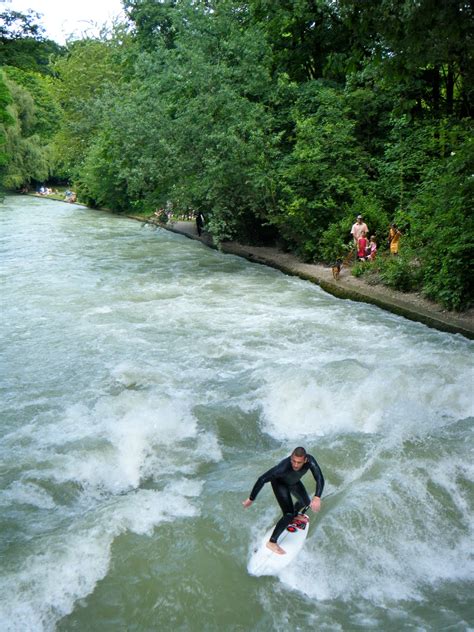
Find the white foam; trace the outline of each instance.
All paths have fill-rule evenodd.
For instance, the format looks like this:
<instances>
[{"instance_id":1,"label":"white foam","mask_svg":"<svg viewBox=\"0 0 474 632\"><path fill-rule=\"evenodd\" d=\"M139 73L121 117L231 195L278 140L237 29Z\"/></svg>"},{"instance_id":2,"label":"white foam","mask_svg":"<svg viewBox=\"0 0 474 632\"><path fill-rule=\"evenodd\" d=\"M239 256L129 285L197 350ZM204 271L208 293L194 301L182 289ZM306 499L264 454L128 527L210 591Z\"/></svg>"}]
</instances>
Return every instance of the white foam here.
<instances>
[{"instance_id":1,"label":"white foam","mask_svg":"<svg viewBox=\"0 0 474 632\"><path fill-rule=\"evenodd\" d=\"M179 485L171 485L162 492L143 490L116 498L107 505L88 515L66 533L42 539L38 542L36 552L28 556L18 569L0 577L0 626L3 632L15 632L26 629L30 632L54 630L57 621L71 612L76 602L93 592L97 582L107 574L111 559L111 548L113 541L119 534L129 531L150 536L156 526L179 516L184 518L197 515L197 508L185 497L178 494ZM186 496L193 497L200 495L202 483L195 480L186 485Z\"/></svg>"},{"instance_id":2,"label":"white foam","mask_svg":"<svg viewBox=\"0 0 474 632\"><path fill-rule=\"evenodd\" d=\"M52 509L57 505L49 493L37 485L29 482L15 481L7 489L0 491L0 506L9 506L16 503L30 505L42 509Z\"/></svg>"},{"instance_id":3,"label":"white foam","mask_svg":"<svg viewBox=\"0 0 474 632\"><path fill-rule=\"evenodd\" d=\"M97 582L107 574L110 563L112 543L118 535L127 531L150 536L157 525L176 516L194 517L198 512L193 500L201 494L202 482L194 477L198 465L206 461L220 460L221 454L216 438L212 433L200 431L186 396L175 399L151 390L125 390L116 395L103 395L90 407L83 404L70 406L62 417L54 416L49 423L25 426L9 435L7 450L21 443L18 456L28 464L22 475L24 480L13 483L0 498L3 505L27 503L36 507L54 509L56 520L74 521L69 528L62 528L58 537L53 532L42 538L40 529L25 551L21 567L0 578L2 601L0 608L0 629L5 630L54 630L56 621L72 611L76 602L92 592ZM49 494L30 478L64 489L71 489L70 482L77 486L75 497L66 496L67 507L58 506ZM160 485L169 480L162 491L138 489L143 480L156 480Z\"/></svg>"},{"instance_id":4,"label":"white foam","mask_svg":"<svg viewBox=\"0 0 474 632\"><path fill-rule=\"evenodd\" d=\"M56 621L72 611L76 600L91 593L97 581L105 575L109 566L111 538L100 538L97 533L73 537L68 545L62 540L49 540L47 546L38 555L27 558L18 571L2 577L0 581L0 587L3 599L0 605L0 625L5 632L16 632L23 629L29 632L54 630Z\"/></svg>"},{"instance_id":5,"label":"white foam","mask_svg":"<svg viewBox=\"0 0 474 632\"><path fill-rule=\"evenodd\" d=\"M471 556L474 522L466 491L473 480L471 472L452 463L452 455L441 453L438 459L429 460L411 459L407 456L401 458L397 450L390 459L386 453L379 458L376 450L364 467L350 471L330 501L331 509L313 520L302 562L282 572L281 579L288 586L305 594L311 599L348 601L362 598L381 605L402 600L422 601L426 591L431 591L442 582L468 582L474 580L474 564ZM454 511L459 511L455 521L449 514ZM445 494L435 490L443 488L447 490Z\"/></svg>"},{"instance_id":6,"label":"white foam","mask_svg":"<svg viewBox=\"0 0 474 632\"><path fill-rule=\"evenodd\" d=\"M29 427L26 434L35 442L28 454L28 459L33 462L32 455L37 452L36 460L41 459L42 453L37 454L38 446L48 451L49 468L30 469L30 475L53 480L58 483L73 481L88 489L107 490L114 492L137 487L143 479L157 476L168 471L190 471L197 455L204 454L207 449L214 448L211 460L219 457L220 452L214 436L210 433L200 433L185 397L178 401L152 392L126 390L115 396L104 396L90 409L84 405L72 405L61 420L55 419L51 424L40 427ZM181 442L195 440L196 455L190 455L187 448L181 447ZM23 430L10 440L18 439L27 429Z\"/></svg>"},{"instance_id":7,"label":"white foam","mask_svg":"<svg viewBox=\"0 0 474 632\"><path fill-rule=\"evenodd\" d=\"M413 375L414 369L403 366L379 367L352 361L347 363L345 379L341 379L339 367L333 363L324 363L321 369L303 359L290 369L275 367L264 370L259 391L262 409L263 429L280 441L349 432L373 433L393 427L395 420L400 431L406 435L418 432L421 427L427 429L450 420L471 416L473 412L473 400L462 370L444 369L421 380Z\"/></svg>"}]
</instances>

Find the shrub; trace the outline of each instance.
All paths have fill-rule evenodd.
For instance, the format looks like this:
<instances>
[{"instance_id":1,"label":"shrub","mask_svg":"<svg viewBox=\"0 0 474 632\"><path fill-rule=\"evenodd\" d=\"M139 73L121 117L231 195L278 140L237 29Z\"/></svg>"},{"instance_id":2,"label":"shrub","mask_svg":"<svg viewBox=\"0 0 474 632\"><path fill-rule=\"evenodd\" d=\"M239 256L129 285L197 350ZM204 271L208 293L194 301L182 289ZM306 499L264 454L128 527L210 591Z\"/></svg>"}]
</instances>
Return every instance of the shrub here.
<instances>
[{"instance_id":1,"label":"shrub","mask_svg":"<svg viewBox=\"0 0 474 632\"><path fill-rule=\"evenodd\" d=\"M365 275L370 271L369 268L371 266L370 262L365 262L359 261L361 262L358 262L353 266L351 270L351 274L357 278L359 278Z\"/></svg>"},{"instance_id":2,"label":"shrub","mask_svg":"<svg viewBox=\"0 0 474 632\"><path fill-rule=\"evenodd\" d=\"M389 287L405 292L413 291L420 289L422 278L422 269L418 266L414 265L412 255L408 252L398 256L390 256L383 259L380 265L380 274L383 283Z\"/></svg>"},{"instance_id":3,"label":"shrub","mask_svg":"<svg viewBox=\"0 0 474 632\"><path fill-rule=\"evenodd\" d=\"M471 124L452 129L458 134L458 140L449 156L431 169L418 194L411 205L412 223L411 231L418 255L423 262L423 294L450 309L461 310L469 307L474 303L472 286L474 253L474 218L472 202L474 195L474 147Z\"/></svg>"}]
</instances>

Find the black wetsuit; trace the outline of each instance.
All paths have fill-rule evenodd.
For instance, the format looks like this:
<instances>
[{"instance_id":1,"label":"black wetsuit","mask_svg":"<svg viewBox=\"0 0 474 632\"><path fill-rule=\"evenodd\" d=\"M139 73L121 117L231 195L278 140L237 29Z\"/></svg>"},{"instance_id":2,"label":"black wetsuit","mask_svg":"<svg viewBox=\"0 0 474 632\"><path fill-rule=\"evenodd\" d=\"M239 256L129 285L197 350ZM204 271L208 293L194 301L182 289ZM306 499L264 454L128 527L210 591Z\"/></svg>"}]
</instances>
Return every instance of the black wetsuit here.
<instances>
[{"instance_id":1,"label":"black wetsuit","mask_svg":"<svg viewBox=\"0 0 474 632\"><path fill-rule=\"evenodd\" d=\"M199 236L201 236L203 227L204 227L204 217L202 213L200 211L196 217L196 224L198 235Z\"/></svg>"},{"instance_id":2,"label":"black wetsuit","mask_svg":"<svg viewBox=\"0 0 474 632\"><path fill-rule=\"evenodd\" d=\"M296 472L291 465L291 457L287 457L278 464L260 476L256 482L248 498L253 502L266 482L271 482L272 488L283 514L282 518L277 523L270 539L271 542L277 542L278 538L301 509L309 505L311 501L305 488L300 479L309 469L312 473L316 482L315 496L321 497L324 486L324 477L318 464L312 455L307 454L307 462ZM298 502L294 504L291 495L295 496Z\"/></svg>"}]
</instances>

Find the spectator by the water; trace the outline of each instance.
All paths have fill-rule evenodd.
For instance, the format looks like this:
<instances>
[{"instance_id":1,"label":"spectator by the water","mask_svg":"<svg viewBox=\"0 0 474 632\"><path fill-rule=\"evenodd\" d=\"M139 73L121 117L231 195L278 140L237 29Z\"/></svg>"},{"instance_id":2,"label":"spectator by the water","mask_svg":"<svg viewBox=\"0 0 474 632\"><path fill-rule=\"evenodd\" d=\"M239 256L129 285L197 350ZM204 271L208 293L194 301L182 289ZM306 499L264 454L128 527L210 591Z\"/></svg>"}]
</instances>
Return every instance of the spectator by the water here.
<instances>
[{"instance_id":1,"label":"spectator by the water","mask_svg":"<svg viewBox=\"0 0 474 632\"><path fill-rule=\"evenodd\" d=\"M162 207L155 211L154 214L157 218L159 223L163 224L167 224L169 218L165 208Z\"/></svg>"},{"instance_id":2,"label":"spectator by the water","mask_svg":"<svg viewBox=\"0 0 474 632\"><path fill-rule=\"evenodd\" d=\"M377 253L377 246L376 239L374 235L371 235L367 250L367 260L372 261L374 261Z\"/></svg>"},{"instance_id":3,"label":"spectator by the water","mask_svg":"<svg viewBox=\"0 0 474 632\"><path fill-rule=\"evenodd\" d=\"M353 225L351 229L351 234L353 237L355 247L358 248L358 243L359 239L363 234L366 235L368 234L368 228L364 221L362 215L358 215L356 221Z\"/></svg>"},{"instance_id":4,"label":"spectator by the water","mask_svg":"<svg viewBox=\"0 0 474 632\"><path fill-rule=\"evenodd\" d=\"M399 245L401 234L400 230L398 228L396 223L392 223L390 227L388 239L389 242L390 252L393 255L398 255L399 251Z\"/></svg>"},{"instance_id":5,"label":"spectator by the water","mask_svg":"<svg viewBox=\"0 0 474 632\"><path fill-rule=\"evenodd\" d=\"M368 244L367 237L366 239L365 233L362 233L361 237L359 237L357 247L357 256L359 260L364 261L365 261L366 257L366 252Z\"/></svg>"},{"instance_id":6,"label":"spectator by the water","mask_svg":"<svg viewBox=\"0 0 474 632\"><path fill-rule=\"evenodd\" d=\"M198 236L201 236L205 221L204 214L203 216L202 212L198 212L196 216L196 225Z\"/></svg>"}]
</instances>

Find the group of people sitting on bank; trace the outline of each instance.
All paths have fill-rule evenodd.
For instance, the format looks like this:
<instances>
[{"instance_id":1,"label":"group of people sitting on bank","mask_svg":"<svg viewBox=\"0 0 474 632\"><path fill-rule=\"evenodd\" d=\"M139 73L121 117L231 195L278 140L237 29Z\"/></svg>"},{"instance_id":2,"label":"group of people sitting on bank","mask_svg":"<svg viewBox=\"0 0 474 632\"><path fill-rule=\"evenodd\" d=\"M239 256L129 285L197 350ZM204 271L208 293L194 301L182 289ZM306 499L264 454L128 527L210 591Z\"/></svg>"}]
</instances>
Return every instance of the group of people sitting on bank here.
<instances>
[{"instance_id":1,"label":"group of people sitting on bank","mask_svg":"<svg viewBox=\"0 0 474 632\"><path fill-rule=\"evenodd\" d=\"M70 203L75 203L77 200L77 195L74 191L66 190L65 193L64 201Z\"/></svg>"},{"instance_id":2,"label":"group of people sitting on bank","mask_svg":"<svg viewBox=\"0 0 474 632\"><path fill-rule=\"evenodd\" d=\"M58 193L57 189L53 189L45 186L41 186L36 190L36 194L39 195L45 196L54 194L58 194Z\"/></svg>"},{"instance_id":3,"label":"group of people sitting on bank","mask_svg":"<svg viewBox=\"0 0 474 632\"><path fill-rule=\"evenodd\" d=\"M36 195L42 196L46 196L53 195L59 196L60 192L56 188L54 189L42 185L36 189ZM77 201L77 196L76 192L70 190L66 190L64 194L64 201L66 202L73 203ZM28 193L30 188L26 185L22 188L21 193Z\"/></svg>"}]
</instances>

